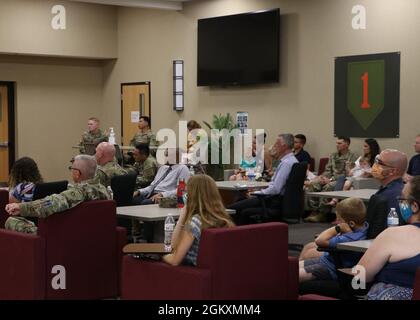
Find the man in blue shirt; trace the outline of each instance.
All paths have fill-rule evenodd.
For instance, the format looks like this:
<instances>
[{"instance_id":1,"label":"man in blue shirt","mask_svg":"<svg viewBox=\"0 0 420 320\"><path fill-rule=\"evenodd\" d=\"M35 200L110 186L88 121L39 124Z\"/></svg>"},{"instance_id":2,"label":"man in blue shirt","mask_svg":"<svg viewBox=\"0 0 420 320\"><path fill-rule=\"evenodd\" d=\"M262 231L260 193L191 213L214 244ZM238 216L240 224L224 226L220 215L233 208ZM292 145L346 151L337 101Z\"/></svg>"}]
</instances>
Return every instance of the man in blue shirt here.
<instances>
[{"instance_id":1,"label":"man in blue shirt","mask_svg":"<svg viewBox=\"0 0 420 320\"><path fill-rule=\"evenodd\" d=\"M404 184L402 178L406 171L408 159L406 155L398 150L386 149L376 156L374 164L372 167L372 176L381 183L381 187L369 200L368 211L373 213L373 217L368 214L368 218L370 225L369 233L374 237L387 228L387 214L391 208L395 208L399 216L399 221L400 225L404 224L400 211L399 204L397 199L401 194ZM383 206L380 202L386 203Z\"/></svg>"},{"instance_id":2,"label":"man in blue shirt","mask_svg":"<svg viewBox=\"0 0 420 320\"><path fill-rule=\"evenodd\" d=\"M294 138L292 134L280 134L277 138L276 142L273 146L276 154L275 157L281 160L275 171L272 180L267 188L257 192L264 195L279 195L268 199L267 206L271 208L281 208L281 197L284 193L285 189L285 185L291 171L293 164L299 163L293 154L292 150L294 142ZM255 213L255 209L262 208L262 200L255 196L252 196L247 199L239 201L228 207L237 211L234 217L236 224L246 224L250 222L249 215L253 215Z\"/></svg>"},{"instance_id":3,"label":"man in blue shirt","mask_svg":"<svg viewBox=\"0 0 420 320\"><path fill-rule=\"evenodd\" d=\"M405 175L405 180L409 180L414 176L420 175L420 134L416 136L414 147L415 151L418 155L413 156L410 160L406 176Z\"/></svg>"}]
</instances>

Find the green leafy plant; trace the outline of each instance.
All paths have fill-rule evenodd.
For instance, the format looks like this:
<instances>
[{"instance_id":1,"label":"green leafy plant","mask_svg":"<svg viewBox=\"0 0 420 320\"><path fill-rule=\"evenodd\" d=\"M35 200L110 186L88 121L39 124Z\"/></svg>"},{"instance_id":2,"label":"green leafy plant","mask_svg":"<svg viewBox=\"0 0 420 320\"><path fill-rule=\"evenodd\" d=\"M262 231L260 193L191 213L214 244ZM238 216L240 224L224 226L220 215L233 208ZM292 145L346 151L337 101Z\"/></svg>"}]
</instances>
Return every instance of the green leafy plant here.
<instances>
[{"instance_id":1,"label":"green leafy plant","mask_svg":"<svg viewBox=\"0 0 420 320\"><path fill-rule=\"evenodd\" d=\"M208 151L209 161L208 170L210 175L216 180L223 180L224 170L232 167L232 164L222 164L222 159L223 141L221 137L219 137L219 164L211 164L211 138L209 141L209 153ZM226 129L230 132L233 129L237 128L233 118L230 113L229 113L222 115L224 114L213 115L212 119L211 124L203 120L203 122L210 130L215 129L219 130ZM231 151L231 161L233 161L233 156ZM230 141L227 142L230 143ZM232 143L231 146L232 149Z\"/></svg>"},{"instance_id":2,"label":"green leafy plant","mask_svg":"<svg viewBox=\"0 0 420 320\"><path fill-rule=\"evenodd\" d=\"M204 121L203 122L210 130L212 129L216 129L220 130L224 129L228 129L229 131L235 128L237 128L237 126L234 122L234 120L230 113L225 114L227 115L218 114L220 115L213 115L212 123L211 126L208 122Z\"/></svg>"}]
</instances>

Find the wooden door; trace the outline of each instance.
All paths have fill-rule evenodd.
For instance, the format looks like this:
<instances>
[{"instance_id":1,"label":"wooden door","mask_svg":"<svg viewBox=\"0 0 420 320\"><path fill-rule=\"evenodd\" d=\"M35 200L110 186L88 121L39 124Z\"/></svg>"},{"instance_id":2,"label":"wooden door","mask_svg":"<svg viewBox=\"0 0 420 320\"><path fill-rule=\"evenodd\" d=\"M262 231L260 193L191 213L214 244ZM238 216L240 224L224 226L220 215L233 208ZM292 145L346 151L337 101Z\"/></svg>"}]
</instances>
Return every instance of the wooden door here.
<instances>
[{"instance_id":1,"label":"wooden door","mask_svg":"<svg viewBox=\"0 0 420 320\"><path fill-rule=\"evenodd\" d=\"M122 145L127 146L129 145L130 141L138 131L138 118L141 116L151 116L151 82L143 82L141 83L129 83L121 84L121 113L122 117L121 121L122 125ZM153 125L153 121L151 118L151 125Z\"/></svg>"},{"instance_id":2,"label":"wooden door","mask_svg":"<svg viewBox=\"0 0 420 320\"><path fill-rule=\"evenodd\" d=\"M8 100L9 102L8 95L8 87L5 85L0 85L0 183L8 182L9 164L9 127Z\"/></svg>"}]
</instances>

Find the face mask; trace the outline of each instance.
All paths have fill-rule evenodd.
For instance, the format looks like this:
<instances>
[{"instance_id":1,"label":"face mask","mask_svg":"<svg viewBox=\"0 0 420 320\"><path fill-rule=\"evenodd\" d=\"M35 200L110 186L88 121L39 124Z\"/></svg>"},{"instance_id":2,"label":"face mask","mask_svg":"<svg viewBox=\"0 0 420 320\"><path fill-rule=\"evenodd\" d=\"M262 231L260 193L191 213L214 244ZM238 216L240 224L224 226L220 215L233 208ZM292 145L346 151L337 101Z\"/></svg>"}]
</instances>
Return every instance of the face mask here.
<instances>
[{"instance_id":1,"label":"face mask","mask_svg":"<svg viewBox=\"0 0 420 320\"><path fill-rule=\"evenodd\" d=\"M401 202L400 204L399 202L400 212L402 217L405 222L407 223L409 219L412 215L413 214L412 210L411 205L406 202Z\"/></svg>"},{"instance_id":2,"label":"face mask","mask_svg":"<svg viewBox=\"0 0 420 320\"><path fill-rule=\"evenodd\" d=\"M374 178L380 180L384 180L385 178L384 174L383 173L384 169L379 165L375 163L372 168L371 173Z\"/></svg>"}]
</instances>

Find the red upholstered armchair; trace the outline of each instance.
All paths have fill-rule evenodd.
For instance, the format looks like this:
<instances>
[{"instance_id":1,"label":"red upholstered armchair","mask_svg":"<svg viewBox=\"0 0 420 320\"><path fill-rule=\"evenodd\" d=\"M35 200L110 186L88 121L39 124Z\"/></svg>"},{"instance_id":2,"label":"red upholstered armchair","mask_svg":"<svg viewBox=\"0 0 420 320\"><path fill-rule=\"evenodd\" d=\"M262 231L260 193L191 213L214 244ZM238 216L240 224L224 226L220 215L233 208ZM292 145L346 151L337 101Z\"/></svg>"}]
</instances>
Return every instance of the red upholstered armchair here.
<instances>
[{"instance_id":1,"label":"red upholstered armchair","mask_svg":"<svg viewBox=\"0 0 420 320\"><path fill-rule=\"evenodd\" d=\"M126 229L116 227L116 209L114 201L88 201L64 212L55 214L45 219L39 219L37 236L1 229L0 234L0 299L94 299L117 296L119 292L119 278L122 253L122 248L125 244L126 238ZM63 275L62 269L58 272L53 270L53 266L63 266L65 270L65 289L53 289L53 285L59 275Z\"/></svg>"},{"instance_id":2,"label":"red upholstered armchair","mask_svg":"<svg viewBox=\"0 0 420 320\"><path fill-rule=\"evenodd\" d=\"M136 259L128 255L123 258L122 285L122 299L161 299L165 300L182 299L298 299L298 259L288 257L288 225L278 222L218 229L207 229L203 231L200 243L200 248L196 267L186 266L171 266L162 262L155 262Z\"/></svg>"},{"instance_id":3,"label":"red upholstered armchair","mask_svg":"<svg viewBox=\"0 0 420 320\"><path fill-rule=\"evenodd\" d=\"M8 205L9 195L9 194L7 190L0 190L0 228L4 228L4 224L8 216L5 210L5 207L7 203Z\"/></svg>"}]
</instances>

